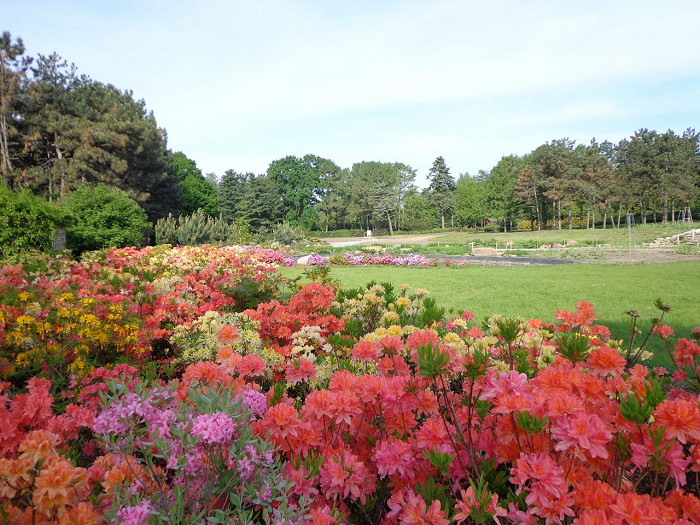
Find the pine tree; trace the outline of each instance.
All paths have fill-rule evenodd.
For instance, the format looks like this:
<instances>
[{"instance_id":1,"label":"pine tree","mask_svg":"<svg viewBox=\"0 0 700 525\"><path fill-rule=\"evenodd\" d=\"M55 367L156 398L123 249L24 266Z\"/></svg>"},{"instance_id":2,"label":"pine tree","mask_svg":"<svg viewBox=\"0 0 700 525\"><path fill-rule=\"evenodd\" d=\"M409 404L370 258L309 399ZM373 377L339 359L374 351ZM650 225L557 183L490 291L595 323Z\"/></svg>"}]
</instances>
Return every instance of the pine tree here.
<instances>
[{"instance_id":1,"label":"pine tree","mask_svg":"<svg viewBox=\"0 0 700 525\"><path fill-rule=\"evenodd\" d=\"M17 185L14 173L13 158L17 152L13 146L19 142L17 126L21 120L18 116L20 107L21 96L20 89L28 67L31 62L31 58L23 57L25 49L21 38L17 38L13 43L10 32L3 32L0 38L0 182L4 182L11 186Z\"/></svg>"},{"instance_id":2,"label":"pine tree","mask_svg":"<svg viewBox=\"0 0 700 525\"><path fill-rule=\"evenodd\" d=\"M429 187L431 203L439 214L441 218L441 228L445 229L445 214L454 211L456 204L456 199L455 195L456 185L454 177L451 175L443 157L439 156L435 160L429 172L428 179L430 183Z\"/></svg>"}]
</instances>

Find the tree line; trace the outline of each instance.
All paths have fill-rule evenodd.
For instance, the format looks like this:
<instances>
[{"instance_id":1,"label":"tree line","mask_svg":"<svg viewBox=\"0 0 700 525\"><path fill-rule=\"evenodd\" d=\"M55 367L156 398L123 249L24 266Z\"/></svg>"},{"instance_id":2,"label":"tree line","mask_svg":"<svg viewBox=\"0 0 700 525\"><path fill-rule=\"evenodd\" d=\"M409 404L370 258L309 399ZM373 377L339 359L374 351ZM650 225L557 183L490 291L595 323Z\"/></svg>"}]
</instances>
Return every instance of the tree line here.
<instances>
[{"instance_id":1,"label":"tree line","mask_svg":"<svg viewBox=\"0 0 700 525\"><path fill-rule=\"evenodd\" d=\"M272 161L264 174L228 170L220 176L204 173L184 153L168 150L166 133L142 100L135 100L132 93L78 74L76 68L56 54L27 57L22 40L4 32L0 38L0 181L13 190L25 189L49 202L63 202L71 193L83 187L101 184L123 191L145 211L151 223L169 216L189 216L197 210L232 224L247 224L252 231L268 231L281 222L308 230L362 230L411 231L451 227L485 227L504 230L579 227L619 227L623 219L633 214L640 223L674 221L697 212L700 193L700 135L690 128L680 134L642 129L616 144L607 141L578 144L564 137L544 144L524 156L505 156L489 171L453 176L443 156L436 157L429 171L425 189L416 186L416 170L401 162L362 161L344 169L331 160L310 154L300 157L292 155Z\"/></svg>"},{"instance_id":2,"label":"tree line","mask_svg":"<svg viewBox=\"0 0 700 525\"><path fill-rule=\"evenodd\" d=\"M631 136L615 144L608 141L578 144L566 138L545 143L526 155L504 157L489 171L481 171L473 176L465 173L454 179L443 157L437 157L429 170L427 188L420 189L415 184L416 170L402 163L360 162L344 170L330 160L310 155L300 158L291 156L272 162L264 175L241 174L229 169L218 184L220 211L227 219L244 218L255 227L265 227L282 220L311 229L325 230L350 229L420 230L449 227L488 227L511 231L517 229L620 227L622 221L671 222L690 219L694 210L697 217L700 194L700 134L689 128L679 135L671 130L661 133L641 128Z\"/></svg>"},{"instance_id":3,"label":"tree line","mask_svg":"<svg viewBox=\"0 0 700 525\"><path fill-rule=\"evenodd\" d=\"M619 227L623 218L634 217L639 223L687 220L697 211L700 194L700 134L689 128L679 136L671 130L661 133L646 129L641 129L616 144L606 141L600 143L593 139L588 145L578 144L566 138L545 143L527 155L503 157L490 172L481 171L473 177L465 173L457 182L456 220L463 225L478 225L480 221L497 220L504 229L513 229L516 222L520 228L527 227L534 229L572 227Z\"/></svg>"}]
</instances>

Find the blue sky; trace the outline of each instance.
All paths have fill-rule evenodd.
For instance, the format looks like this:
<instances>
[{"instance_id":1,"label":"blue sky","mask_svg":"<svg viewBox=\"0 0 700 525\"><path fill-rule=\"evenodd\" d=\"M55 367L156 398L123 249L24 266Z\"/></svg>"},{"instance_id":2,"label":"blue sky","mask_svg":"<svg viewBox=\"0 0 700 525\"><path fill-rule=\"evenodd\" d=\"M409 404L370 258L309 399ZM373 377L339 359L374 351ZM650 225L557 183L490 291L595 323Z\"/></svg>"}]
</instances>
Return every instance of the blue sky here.
<instances>
[{"instance_id":1,"label":"blue sky","mask_svg":"<svg viewBox=\"0 0 700 525\"><path fill-rule=\"evenodd\" d=\"M618 141L642 127L664 131L700 127L700 1L683 1L386 1L146 0L102 1L4 0L0 28L22 38L30 55L57 53L94 79L133 91L135 97L144 99L168 134L170 148L195 160L203 172L222 174L227 169L263 173L271 161L289 155L317 154L346 167L360 161L405 162L418 170L420 184L435 158L441 154L454 175L490 169L505 154L526 154L544 142L564 137L585 143L592 139Z\"/></svg>"}]
</instances>

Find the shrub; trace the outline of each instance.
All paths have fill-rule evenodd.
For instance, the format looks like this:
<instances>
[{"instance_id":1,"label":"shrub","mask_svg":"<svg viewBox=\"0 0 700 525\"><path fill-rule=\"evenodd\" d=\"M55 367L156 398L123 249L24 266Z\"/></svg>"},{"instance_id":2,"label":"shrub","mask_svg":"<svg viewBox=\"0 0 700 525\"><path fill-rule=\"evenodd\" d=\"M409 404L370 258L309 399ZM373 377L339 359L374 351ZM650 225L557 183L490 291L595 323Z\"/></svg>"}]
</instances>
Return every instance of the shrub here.
<instances>
[{"instance_id":1,"label":"shrub","mask_svg":"<svg viewBox=\"0 0 700 525\"><path fill-rule=\"evenodd\" d=\"M132 393L123 385L112 383L101 412L95 419L94 430L103 445L117 460L111 470L124 472L123 481L110 486L114 497L104 517L124 523L137 514L165 523L225 523L298 522L303 514L304 508L289 502L292 484L283 475L283 464L269 442L253 434L249 423L268 410L265 396L254 390L246 390L236 397L226 389L201 391L189 390L187 402L179 401L173 388L137 388ZM120 477L107 475L103 486Z\"/></svg>"},{"instance_id":2,"label":"shrub","mask_svg":"<svg viewBox=\"0 0 700 525\"><path fill-rule=\"evenodd\" d=\"M273 228L273 237L275 241L285 245L290 245L305 238L305 232L299 228L294 228L286 222L278 225Z\"/></svg>"},{"instance_id":3,"label":"shrub","mask_svg":"<svg viewBox=\"0 0 700 525\"><path fill-rule=\"evenodd\" d=\"M63 208L47 202L25 190L17 192L12 190L6 186L0 184L0 257L10 256L31 250L38 250L44 252L52 252L52 240L57 229L68 225L72 218L70 212Z\"/></svg>"},{"instance_id":4,"label":"shrub","mask_svg":"<svg viewBox=\"0 0 700 525\"><path fill-rule=\"evenodd\" d=\"M75 223L66 229L66 240L68 248L79 253L90 250L111 247L135 246L142 245L147 231L150 226L145 211L123 191L102 184L95 186L84 186L71 193L66 200L65 206L77 217Z\"/></svg>"},{"instance_id":5,"label":"shrub","mask_svg":"<svg viewBox=\"0 0 700 525\"><path fill-rule=\"evenodd\" d=\"M203 210L199 209L191 215L175 217L171 214L165 218L159 219L155 226L156 244L188 245L209 244L248 244L252 239L249 223L242 219L236 219L234 223L230 224L224 219L206 215Z\"/></svg>"}]
</instances>

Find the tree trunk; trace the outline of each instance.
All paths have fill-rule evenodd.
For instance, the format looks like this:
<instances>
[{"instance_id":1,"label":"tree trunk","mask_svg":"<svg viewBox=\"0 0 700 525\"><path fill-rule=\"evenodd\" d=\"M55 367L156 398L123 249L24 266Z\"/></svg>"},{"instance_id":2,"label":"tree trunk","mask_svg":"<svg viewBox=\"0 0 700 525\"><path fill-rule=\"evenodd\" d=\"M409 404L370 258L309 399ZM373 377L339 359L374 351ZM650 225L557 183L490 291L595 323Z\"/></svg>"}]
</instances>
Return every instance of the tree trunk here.
<instances>
[{"instance_id":1,"label":"tree trunk","mask_svg":"<svg viewBox=\"0 0 700 525\"><path fill-rule=\"evenodd\" d=\"M569 207L568 214L569 230L572 230L572 218L573 208L573 204Z\"/></svg>"},{"instance_id":2,"label":"tree trunk","mask_svg":"<svg viewBox=\"0 0 700 525\"><path fill-rule=\"evenodd\" d=\"M444 229L445 227L445 220L444 211L442 211L441 214L441 228Z\"/></svg>"},{"instance_id":3,"label":"tree trunk","mask_svg":"<svg viewBox=\"0 0 700 525\"><path fill-rule=\"evenodd\" d=\"M675 212L675 199L672 198L671 201L671 220L674 225L676 221Z\"/></svg>"},{"instance_id":4,"label":"tree trunk","mask_svg":"<svg viewBox=\"0 0 700 525\"><path fill-rule=\"evenodd\" d=\"M592 207L591 211L592 217L591 223L592 229L596 230L596 208L595 203Z\"/></svg>"},{"instance_id":5,"label":"tree trunk","mask_svg":"<svg viewBox=\"0 0 700 525\"><path fill-rule=\"evenodd\" d=\"M621 216L622 208L622 204L620 201L618 209L617 226L618 230L620 228Z\"/></svg>"},{"instance_id":6,"label":"tree trunk","mask_svg":"<svg viewBox=\"0 0 700 525\"><path fill-rule=\"evenodd\" d=\"M607 196L604 203L604 214L602 228L606 230L606 225L608 213L608 210L609 204Z\"/></svg>"},{"instance_id":7,"label":"tree trunk","mask_svg":"<svg viewBox=\"0 0 700 525\"><path fill-rule=\"evenodd\" d=\"M646 220L646 204L647 204L646 200L646 196L645 196L641 199L640 203L641 217L641 223L642 225L646 225L647 221Z\"/></svg>"},{"instance_id":8,"label":"tree trunk","mask_svg":"<svg viewBox=\"0 0 700 525\"><path fill-rule=\"evenodd\" d=\"M664 195L663 203L662 216L662 224L667 224L668 222L668 195Z\"/></svg>"},{"instance_id":9,"label":"tree trunk","mask_svg":"<svg viewBox=\"0 0 700 525\"><path fill-rule=\"evenodd\" d=\"M558 219L558 229L561 230L562 228L561 209L561 199L560 197L557 201Z\"/></svg>"},{"instance_id":10,"label":"tree trunk","mask_svg":"<svg viewBox=\"0 0 700 525\"><path fill-rule=\"evenodd\" d=\"M390 215L387 213L388 222L389 226L389 234L392 235L393 235L392 219Z\"/></svg>"},{"instance_id":11,"label":"tree trunk","mask_svg":"<svg viewBox=\"0 0 700 525\"><path fill-rule=\"evenodd\" d=\"M0 156L1 158L0 171L5 179L5 175L11 173L13 169L9 154L7 124L6 116L4 114L0 116Z\"/></svg>"}]
</instances>

